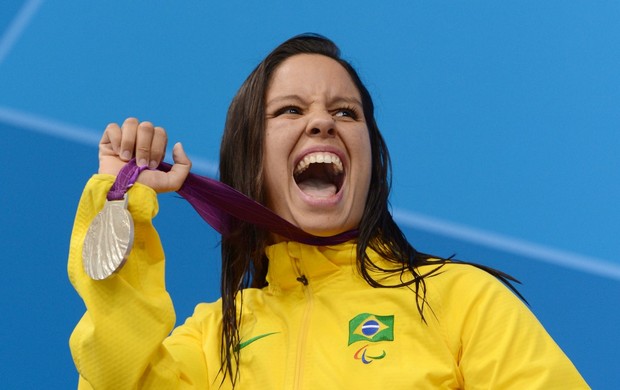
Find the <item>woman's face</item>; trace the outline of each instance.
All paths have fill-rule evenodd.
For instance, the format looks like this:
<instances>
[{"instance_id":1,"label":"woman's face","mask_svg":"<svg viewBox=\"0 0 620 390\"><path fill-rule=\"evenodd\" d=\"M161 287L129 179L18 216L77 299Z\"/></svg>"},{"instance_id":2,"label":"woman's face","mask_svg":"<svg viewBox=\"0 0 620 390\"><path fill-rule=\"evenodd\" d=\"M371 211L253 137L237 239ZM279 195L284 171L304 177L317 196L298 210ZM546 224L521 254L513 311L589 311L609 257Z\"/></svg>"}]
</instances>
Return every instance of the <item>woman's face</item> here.
<instances>
[{"instance_id":1,"label":"woman's face","mask_svg":"<svg viewBox=\"0 0 620 390\"><path fill-rule=\"evenodd\" d=\"M299 54L286 59L274 72L266 96L266 128L263 163L268 206L277 214L307 232L321 236L334 235L357 227L364 211L371 175L371 149L367 125L364 116L360 94L346 70L337 62L329 57L313 54Z\"/></svg>"}]
</instances>

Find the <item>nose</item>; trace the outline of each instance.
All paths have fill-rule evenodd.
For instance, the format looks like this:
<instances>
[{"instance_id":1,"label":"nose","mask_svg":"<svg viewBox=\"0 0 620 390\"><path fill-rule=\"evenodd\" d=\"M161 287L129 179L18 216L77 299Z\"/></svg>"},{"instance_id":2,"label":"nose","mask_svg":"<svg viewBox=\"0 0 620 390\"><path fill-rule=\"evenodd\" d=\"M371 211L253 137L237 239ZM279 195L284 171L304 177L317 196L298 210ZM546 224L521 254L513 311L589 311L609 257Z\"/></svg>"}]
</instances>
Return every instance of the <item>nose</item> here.
<instances>
[{"instance_id":1,"label":"nose","mask_svg":"<svg viewBox=\"0 0 620 390\"><path fill-rule=\"evenodd\" d=\"M311 136L332 137L336 134L335 125L335 121L331 114L327 112L322 111L322 112L313 113L307 124L306 133Z\"/></svg>"}]
</instances>

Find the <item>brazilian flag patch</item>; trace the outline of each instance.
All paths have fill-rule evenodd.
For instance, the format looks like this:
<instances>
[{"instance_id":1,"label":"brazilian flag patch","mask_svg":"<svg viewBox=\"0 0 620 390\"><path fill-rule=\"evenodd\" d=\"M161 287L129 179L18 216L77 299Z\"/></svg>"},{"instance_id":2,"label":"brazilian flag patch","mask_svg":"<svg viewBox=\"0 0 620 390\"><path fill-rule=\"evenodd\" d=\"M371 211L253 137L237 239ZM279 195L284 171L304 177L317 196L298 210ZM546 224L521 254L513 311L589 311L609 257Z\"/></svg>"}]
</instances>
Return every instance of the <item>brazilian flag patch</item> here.
<instances>
[{"instance_id":1,"label":"brazilian flag patch","mask_svg":"<svg viewBox=\"0 0 620 390\"><path fill-rule=\"evenodd\" d=\"M383 316L367 313L363 313L356 316L349 321L349 335L348 346L358 341L374 342L383 341L394 341L394 335L393 331L394 323L394 315Z\"/></svg>"}]
</instances>

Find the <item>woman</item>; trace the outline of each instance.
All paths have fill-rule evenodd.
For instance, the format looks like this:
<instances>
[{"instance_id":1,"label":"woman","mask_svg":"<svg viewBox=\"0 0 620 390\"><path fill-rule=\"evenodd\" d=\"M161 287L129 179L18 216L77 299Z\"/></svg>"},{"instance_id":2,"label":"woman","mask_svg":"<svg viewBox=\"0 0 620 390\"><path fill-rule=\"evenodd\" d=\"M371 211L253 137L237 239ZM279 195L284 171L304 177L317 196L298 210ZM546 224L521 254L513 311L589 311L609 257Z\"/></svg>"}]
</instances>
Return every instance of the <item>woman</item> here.
<instances>
[{"instance_id":1,"label":"woman","mask_svg":"<svg viewBox=\"0 0 620 390\"><path fill-rule=\"evenodd\" d=\"M239 220L222 239L222 299L215 303L197 305L194 315L168 337L174 323L174 309L164 286L163 252L151 220L157 211L156 192L179 190L192 165L179 144L173 150L174 166L170 172L144 170L127 196L136 231L134 247L124 267L107 279L93 282L83 271L81 255L85 232L122 166L134 156L140 165L157 166L163 158L166 141L164 129L130 118L120 127L113 123L106 128L100 146L100 172L88 182L79 206L72 238L69 266L69 277L88 308L71 337L71 348L82 388L250 388L254 389L375 387L380 388L588 388L578 372L521 301L496 278L506 281L504 274L419 253L408 243L388 212L389 154L375 122L372 99L352 67L340 57L336 45L321 36L305 35L287 40L264 59L243 84L229 109L221 149L221 180L268 207L285 220L316 236L330 236L357 229L357 238L343 244L323 246L301 244Z\"/></svg>"}]
</instances>

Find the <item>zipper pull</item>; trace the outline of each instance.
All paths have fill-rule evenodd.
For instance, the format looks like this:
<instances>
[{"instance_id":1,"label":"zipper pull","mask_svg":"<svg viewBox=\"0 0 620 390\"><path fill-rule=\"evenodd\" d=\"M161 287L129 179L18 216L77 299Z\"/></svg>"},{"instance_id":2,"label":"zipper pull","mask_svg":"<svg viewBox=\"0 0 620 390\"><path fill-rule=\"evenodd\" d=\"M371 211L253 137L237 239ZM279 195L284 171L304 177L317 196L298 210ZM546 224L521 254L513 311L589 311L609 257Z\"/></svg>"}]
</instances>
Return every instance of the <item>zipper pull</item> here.
<instances>
[{"instance_id":1,"label":"zipper pull","mask_svg":"<svg viewBox=\"0 0 620 390\"><path fill-rule=\"evenodd\" d=\"M309 285L308 284L308 281L305 275L301 275L301 276L296 278L296 280L303 284L305 286Z\"/></svg>"}]
</instances>

